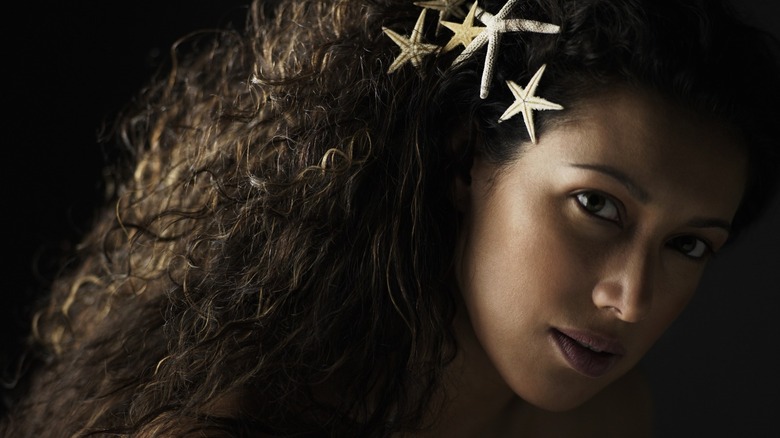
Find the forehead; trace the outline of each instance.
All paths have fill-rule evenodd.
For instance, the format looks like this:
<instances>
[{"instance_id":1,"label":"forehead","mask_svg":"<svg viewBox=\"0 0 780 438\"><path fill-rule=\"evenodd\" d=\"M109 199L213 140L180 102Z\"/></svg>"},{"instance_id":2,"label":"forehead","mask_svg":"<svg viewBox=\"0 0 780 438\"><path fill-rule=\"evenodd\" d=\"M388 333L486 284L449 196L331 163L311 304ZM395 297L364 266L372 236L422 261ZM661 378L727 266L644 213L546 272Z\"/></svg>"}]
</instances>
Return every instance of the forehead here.
<instances>
[{"instance_id":1,"label":"forehead","mask_svg":"<svg viewBox=\"0 0 780 438\"><path fill-rule=\"evenodd\" d=\"M677 105L654 93L636 89L618 88L572 105L564 122L554 125L541 134L539 144L527 146L525 156L541 155L541 159L550 163L604 165L619 169L645 187L651 188L655 197L676 194L678 200L695 199L723 205L723 211L735 209L742 197L747 177L747 155L740 139L730 127Z\"/></svg>"},{"instance_id":2,"label":"forehead","mask_svg":"<svg viewBox=\"0 0 780 438\"><path fill-rule=\"evenodd\" d=\"M657 161L667 162L671 159L683 159L690 167L699 163L718 166L729 164L736 158L739 164L747 165L746 153L740 138L729 125L683 107L655 93L637 89L620 88L614 91L596 96L576 106L570 123L591 143L585 142L585 146L613 145L613 149L602 147L604 153L613 152L618 148L637 153L650 165Z\"/></svg>"}]
</instances>

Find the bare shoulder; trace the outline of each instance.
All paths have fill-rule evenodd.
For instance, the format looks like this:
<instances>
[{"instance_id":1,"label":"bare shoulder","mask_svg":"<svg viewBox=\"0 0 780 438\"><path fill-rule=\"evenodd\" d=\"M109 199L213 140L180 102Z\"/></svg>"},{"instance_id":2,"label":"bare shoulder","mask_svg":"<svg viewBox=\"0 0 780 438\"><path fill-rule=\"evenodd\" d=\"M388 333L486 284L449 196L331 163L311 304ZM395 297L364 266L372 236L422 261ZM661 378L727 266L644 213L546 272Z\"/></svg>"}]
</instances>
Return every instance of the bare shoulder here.
<instances>
[{"instance_id":1,"label":"bare shoulder","mask_svg":"<svg viewBox=\"0 0 780 438\"><path fill-rule=\"evenodd\" d=\"M638 369L634 369L602 391L592 399L574 410L559 413L538 411L534 416L534 429L531 436L540 437L564 436L569 437L627 437L648 438L652 436L653 405L651 388L644 374Z\"/></svg>"}]
</instances>

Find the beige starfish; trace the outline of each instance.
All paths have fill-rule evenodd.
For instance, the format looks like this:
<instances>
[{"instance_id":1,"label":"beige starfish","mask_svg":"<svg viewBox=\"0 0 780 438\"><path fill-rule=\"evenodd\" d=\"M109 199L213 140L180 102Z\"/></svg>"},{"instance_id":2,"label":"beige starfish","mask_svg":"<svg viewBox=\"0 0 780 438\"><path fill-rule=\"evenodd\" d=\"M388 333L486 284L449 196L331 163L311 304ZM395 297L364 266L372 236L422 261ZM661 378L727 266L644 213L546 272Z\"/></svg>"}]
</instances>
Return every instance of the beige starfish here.
<instances>
[{"instance_id":1,"label":"beige starfish","mask_svg":"<svg viewBox=\"0 0 780 438\"><path fill-rule=\"evenodd\" d=\"M422 1L414 2L415 5L425 8L437 10L439 11L439 18L437 28L437 33L439 28L443 23L443 21L451 16L458 18L462 18L465 16L462 7L466 0L430 0L428 1Z\"/></svg>"},{"instance_id":2,"label":"beige starfish","mask_svg":"<svg viewBox=\"0 0 780 438\"><path fill-rule=\"evenodd\" d=\"M502 115L499 119L499 123L509 119L518 113L522 113L526 127L532 142L535 144L536 140L533 118L533 110L560 110L565 109L560 105L549 101L535 95L536 89L547 64L540 67L530 80L525 89L512 81L506 81L516 100Z\"/></svg>"},{"instance_id":3,"label":"beige starfish","mask_svg":"<svg viewBox=\"0 0 780 438\"><path fill-rule=\"evenodd\" d=\"M449 29L454 33L448 43L444 46L443 51L446 52L451 50L461 44L466 48L486 27L478 26L473 26L477 5L476 0L472 5L468 13L461 24L447 21L442 21L441 24Z\"/></svg>"},{"instance_id":4,"label":"beige starfish","mask_svg":"<svg viewBox=\"0 0 780 438\"><path fill-rule=\"evenodd\" d=\"M401 48L401 52L389 67L388 74L392 73L407 62L411 62L415 68L419 68L422 62L423 57L441 48L437 45L424 43L421 41L424 22L427 9L423 9L418 18L410 37L405 37L387 28L383 27L383 31Z\"/></svg>"},{"instance_id":5,"label":"beige starfish","mask_svg":"<svg viewBox=\"0 0 780 438\"><path fill-rule=\"evenodd\" d=\"M558 33L560 28L556 25L532 20L518 19L505 19L519 0L509 0L495 16L479 8L477 18L487 26L465 49L456 59L452 65L458 64L486 44L488 45L485 63L480 88L480 96L483 100L488 96L489 84L492 78L497 55L497 51L502 34L506 32L519 32L524 31L542 33Z\"/></svg>"}]
</instances>

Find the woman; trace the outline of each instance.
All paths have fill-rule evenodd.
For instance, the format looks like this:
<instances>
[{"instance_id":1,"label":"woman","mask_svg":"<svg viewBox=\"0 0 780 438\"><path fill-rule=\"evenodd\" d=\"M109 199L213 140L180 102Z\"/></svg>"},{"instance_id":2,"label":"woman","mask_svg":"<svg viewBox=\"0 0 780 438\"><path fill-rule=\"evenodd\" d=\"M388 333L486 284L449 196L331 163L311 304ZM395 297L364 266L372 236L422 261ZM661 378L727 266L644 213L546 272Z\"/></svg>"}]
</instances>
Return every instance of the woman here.
<instances>
[{"instance_id":1,"label":"woman","mask_svg":"<svg viewBox=\"0 0 780 438\"><path fill-rule=\"evenodd\" d=\"M33 343L39 359L4 426L3 436L127 435L132 436L485 436L605 434L640 436L649 430L647 390L634 366L690 300L707 259L759 215L774 187L778 146L766 120L776 119L777 71L760 34L734 21L728 10L705 1L509 1L489 2L430 1L254 2L244 34L226 32L191 46L179 45L169 77L151 83L117 126L117 138L130 154L129 164L119 169L115 195L81 248L81 263L55 283L50 299L33 320Z\"/></svg>"}]
</instances>

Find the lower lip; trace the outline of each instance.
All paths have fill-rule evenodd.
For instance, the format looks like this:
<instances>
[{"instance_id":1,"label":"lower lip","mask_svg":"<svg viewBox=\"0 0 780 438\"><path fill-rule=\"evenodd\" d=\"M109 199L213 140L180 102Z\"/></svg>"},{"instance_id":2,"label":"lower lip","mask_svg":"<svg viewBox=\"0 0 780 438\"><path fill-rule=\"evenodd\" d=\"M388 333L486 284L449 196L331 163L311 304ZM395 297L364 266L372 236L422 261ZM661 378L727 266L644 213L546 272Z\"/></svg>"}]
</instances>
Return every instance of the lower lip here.
<instances>
[{"instance_id":1,"label":"lower lip","mask_svg":"<svg viewBox=\"0 0 780 438\"><path fill-rule=\"evenodd\" d=\"M576 371L586 376L594 378L601 377L609 371L619 358L617 355L603 352L599 353L591 350L579 344L578 342L556 330L552 330L551 335L553 340L570 366Z\"/></svg>"}]
</instances>

